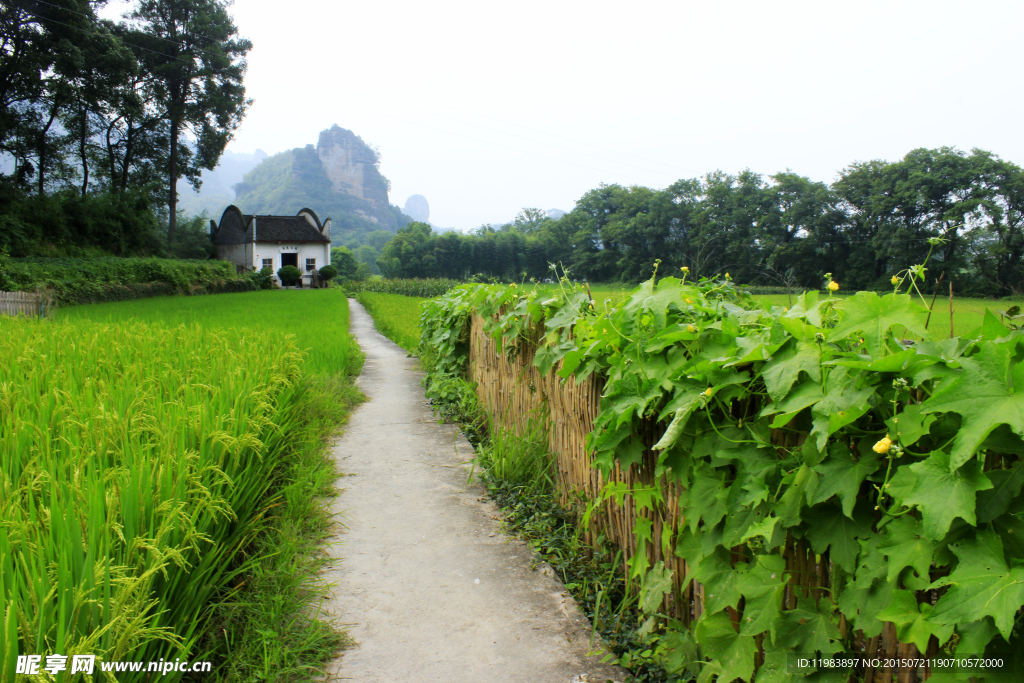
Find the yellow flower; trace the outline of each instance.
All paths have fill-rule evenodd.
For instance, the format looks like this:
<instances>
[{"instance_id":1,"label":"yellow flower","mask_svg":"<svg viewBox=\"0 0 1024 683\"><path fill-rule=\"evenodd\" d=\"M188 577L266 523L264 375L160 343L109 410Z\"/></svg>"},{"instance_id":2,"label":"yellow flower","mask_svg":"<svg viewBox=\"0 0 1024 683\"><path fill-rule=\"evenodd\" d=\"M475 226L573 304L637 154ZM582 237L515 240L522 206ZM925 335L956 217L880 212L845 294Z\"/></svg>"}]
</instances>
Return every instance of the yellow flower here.
<instances>
[{"instance_id":1,"label":"yellow flower","mask_svg":"<svg viewBox=\"0 0 1024 683\"><path fill-rule=\"evenodd\" d=\"M839 287L838 283L834 281L831 281L828 285L828 289L833 292L838 291Z\"/></svg>"},{"instance_id":2,"label":"yellow flower","mask_svg":"<svg viewBox=\"0 0 1024 683\"><path fill-rule=\"evenodd\" d=\"M881 454L888 453L893 443L888 434L884 438L877 442L873 447L874 452Z\"/></svg>"},{"instance_id":3,"label":"yellow flower","mask_svg":"<svg viewBox=\"0 0 1024 683\"><path fill-rule=\"evenodd\" d=\"M684 273L688 273L689 272L689 268L685 266L684 266L679 269Z\"/></svg>"},{"instance_id":4,"label":"yellow flower","mask_svg":"<svg viewBox=\"0 0 1024 683\"><path fill-rule=\"evenodd\" d=\"M704 393L704 395L710 398L713 394L713 388L709 387Z\"/></svg>"},{"instance_id":5,"label":"yellow flower","mask_svg":"<svg viewBox=\"0 0 1024 683\"><path fill-rule=\"evenodd\" d=\"M685 302L689 304L693 304L693 300L691 298L687 298L686 297Z\"/></svg>"},{"instance_id":6,"label":"yellow flower","mask_svg":"<svg viewBox=\"0 0 1024 683\"><path fill-rule=\"evenodd\" d=\"M731 277L729 273L728 272L725 274L725 278L727 279L731 279Z\"/></svg>"},{"instance_id":7,"label":"yellow flower","mask_svg":"<svg viewBox=\"0 0 1024 683\"><path fill-rule=\"evenodd\" d=\"M518 286L514 283L510 284L511 288L515 288Z\"/></svg>"},{"instance_id":8,"label":"yellow flower","mask_svg":"<svg viewBox=\"0 0 1024 683\"><path fill-rule=\"evenodd\" d=\"M894 285L894 286L898 284L899 280L899 279L895 274L891 279L891 284Z\"/></svg>"},{"instance_id":9,"label":"yellow flower","mask_svg":"<svg viewBox=\"0 0 1024 683\"><path fill-rule=\"evenodd\" d=\"M696 332L696 329L692 324L687 326L687 331L688 333L692 333Z\"/></svg>"}]
</instances>

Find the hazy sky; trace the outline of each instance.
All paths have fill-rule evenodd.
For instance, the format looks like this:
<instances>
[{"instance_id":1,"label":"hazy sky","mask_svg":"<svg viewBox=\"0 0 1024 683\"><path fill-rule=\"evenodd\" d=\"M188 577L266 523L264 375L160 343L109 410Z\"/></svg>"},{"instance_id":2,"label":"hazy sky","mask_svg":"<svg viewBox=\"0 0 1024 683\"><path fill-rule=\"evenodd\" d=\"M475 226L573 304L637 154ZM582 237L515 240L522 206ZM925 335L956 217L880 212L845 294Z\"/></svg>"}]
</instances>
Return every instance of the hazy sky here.
<instances>
[{"instance_id":1,"label":"hazy sky","mask_svg":"<svg viewBox=\"0 0 1024 683\"><path fill-rule=\"evenodd\" d=\"M659 187L715 170L772 173L786 169L826 182L850 162L876 158L896 160L915 147L983 148L1024 164L1024 58L1024 3L1016 2L662 2L526 1L507 3L437 1L341 2L239 0L230 8L241 34L253 40L245 86L255 102L228 149L249 154L259 147L270 154L315 142L320 131L336 123L380 148L383 172L392 182L391 202L400 205L414 192L428 197L433 224L464 229L510 220L523 206L569 210L582 194L603 182Z\"/></svg>"}]
</instances>

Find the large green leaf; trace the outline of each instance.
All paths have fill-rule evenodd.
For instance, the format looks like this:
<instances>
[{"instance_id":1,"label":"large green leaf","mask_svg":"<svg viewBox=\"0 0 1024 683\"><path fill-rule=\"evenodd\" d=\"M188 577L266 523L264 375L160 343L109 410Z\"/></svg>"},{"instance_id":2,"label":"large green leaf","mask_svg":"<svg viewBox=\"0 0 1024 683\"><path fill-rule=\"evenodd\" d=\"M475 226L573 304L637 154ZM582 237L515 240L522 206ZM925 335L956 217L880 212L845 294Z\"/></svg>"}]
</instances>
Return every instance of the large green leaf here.
<instances>
[{"instance_id":1,"label":"large green leaf","mask_svg":"<svg viewBox=\"0 0 1024 683\"><path fill-rule=\"evenodd\" d=\"M934 415L923 414L922 406L915 404L905 406L894 418L889 418L886 422L890 437L904 447L912 445L918 441L921 437L928 434L931 425L936 419Z\"/></svg>"},{"instance_id":2,"label":"large green leaf","mask_svg":"<svg viewBox=\"0 0 1024 683\"><path fill-rule=\"evenodd\" d=\"M927 339L928 333L924 326L927 318L927 311L912 301L909 295L901 294L889 294L879 297L875 292L859 292L835 305L840 314L839 324L828 334L829 341L833 342L843 340L858 332L864 337L866 349L873 359L880 359L884 354L884 336L891 327L898 325L905 327L908 331Z\"/></svg>"},{"instance_id":3,"label":"large green leaf","mask_svg":"<svg viewBox=\"0 0 1024 683\"><path fill-rule=\"evenodd\" d=\"M908 567L912 568L914 573L905 575L902 582L910 589L923 590L930 582L929 572L933 559L933 543L923 536L923 529L919 521L909 516L901 516L890 522L884 529L884 539L879 549L888 558L888 567L887 580L894 583L898 581L903 570Z\"/></svg>"},{"instance_id":4,"label":"large green leaf","mask_svg":"<svg viewBox=\"0 0 1024 683\"><path fill-rule=\"evenodd\" d=\"M831 654L842 650L842 646L839 642L841 635L835 622L837 618L832 612L832 602L824 597L816 603L812 600L798 597L797 608L784 611L778 627L777 644L781 644L799 653L814 653Z\"/></svg>"},{"instance_id":5,"label":"large green leaf","mask_svg":"<svg viewBox=\"0 0 1024 683\"><path fill-rule=\"evenodd\" d=\"M942 451L933 451L928 458L908 467L915 476L913 487L900 501L907 506L918 506L922 512L923 524L927 536L934 540L940 540L945 536L953 519L959 516L971 524L976 525L976 492L992 488L992 484L982 471L982 464L977 461L968 462L955 471L950 471L950 456Z\"/></svg>"},{"instance_id":6,"label":"large green leaf","mask_svg":"<svg viewBox=\"0 0 1024 683\"><path fill-rule=\"evenodd\" d=\"M792 338L785 346L774 354L765 364L761 372L769 395L776 404L784 399L802 371L813 381L821 383L821 352L817 345Z\"/></svg>"},{"instance_id":7,"label":"large green leaf","mask_svg":"<svg viewBox=\"0 0 1024 683\"><path fill-rule=\"evenodd\" d=\"M951 586L938 602L928 619L937 624L956 625L980 620L987 616L992 618L997 628L1004 638L1009 639L1013 628L1016 614L1024 603L1024 566L1017 565L1011 568L1006 561L1001 540L997 534L983 529L975 539L961 542L950 547L960 561L951 574L934 582L931 587Z\"/></svg>"},{"instance_id":8,"label":"large green leaf","mask_svg":"<svg viewBox=\"0 0 1024 683\"><path fill-rule=\"evenodd\" d=\"M659 561L654 567L649 570L643 580L639 602L641 610L645 614L652 614L660 609L664 595L672 591L672 581L673 571L665 567L663 561Z\"/></svg>"},{"instance_id":9,"label":"large green leaf","mask_svg":"<svg viewBox=\"0 0 1024 683\"><path fill-rule=\"evenodd\" d=\"M728 488L724 481L726 472L711 467L705 463L701 463L698 467L694 467L691 486L681 501L685 506L684 511L692 532L696 530L698 525L702 520L707 528L717 524L727 513Z\"/></svg>"},{"instance_id":10,"label":"large green leaf","mask_svg":"<svg viewBox=\"0 0 1024 683\"><path fill-rule=\"evenodd\" d=\"M785 527L799 524L801 511L807 501L813 498L819 478L816 472L806 465L802 465L797 471L786 476L783 481L787 486L775 509Z\"/></svg>"},{"instance_id":11,"label":"large green leaf","mask_svg":"<svg viewBox=\"0 0 1024 683\"><path fill-rule=\"evenodd\" d=\"M695 628L695 637L704 654L712 660L704 669L698 679L700 683L711 680L711 676L717 674L717 680L733 682L737 679L749 681L753 673L757 648L754 637L737 633L728 615L724 613L708 614L698 622Z\"/></svg>"},{"instance_id":12,"label":"large green leaf","mask_svg":"<svg viewBox=\"0 0 1024 683\"><path fill-rule=\"evenodd\" d=\"M979 352L973 356L962 358L963 372L954 380L944 384L923 406L926 413L953 412L961 414L963 421L953 446L950 469L954 470L974 456L982 442L998 425L1007 424L1016 434L1024 436L1024 363L1012 363L1019 337L1003 343L984 341L979 344Z\"/></svg>"},{"instance_id":13,"label":"large green leaf","mask_svg":"<svg viewBox=\"0 0 1024 683\"><path fill-rule=\"evenodd\" d=\"M1009 508L1012 501L1019 495L1024 484L1024 460L1018 460L1010 470L991 470L985 474L993 482L993 488L979 493L976 510L978 523L988 523L1006 512Z\"/></svg>"},{"instance_id":14,"label":"large green leaf","mask_svg":"<svg viewBox=\"0 0 1024 683\"><path fill-rule=\"evenodd\" d=\"M921 652L926 652L931 635L936 636L940 644L945 643L952 635L954 629L952 625L942 625L930 622L926 619L934 609L930 603L919 604L914 592L909 590L896 590L892 604L885 610L877 615L880 620L893 622L896 626L898 639L904 643L910 642L915 644Z\"/></svg>"},{"instance_id":15,"label":"large green leaf","mask_svg":"<svg viewBox=\"0 0 1024 683\"><path fill-rule=\"evenodd\" d=\"M845 443L834 443L829 445L827 458L813 468L820 475L819 484L810 503L815 504L827 500L834 495L841 501L844 514L850 518L862 483L867 476L875 472L880 466L880 456L872 451L868 454L857 459Z\"/></svg>"},{"instance_id":16,"label":"large green leaf","mask_svg":"<svg viewBox=\"0 0 1024 683\"><path fill-rule=\"evenodd\" d=\"M768 632L773 641L775 639L777 620L781 613L782 602L786 585L784 574L785 562L781 555L758 555L756 564L752 565L740 578L737 584L737 589L744 597L744 608L739 632L747 636Z\"/></svg>"},{"instance_id":17,"label":"large green leaf","mask_svg":"<svg viewBox=\"0 0 1024 683\"><path fill-rule=\"evenodd\" d=\"M839 596L838 604L857 629L861 629L866 637L874 637L881 633L884 624L876 616L891 604L896 583L886 580L887 563L879 547L882 537L875 535L870 538L860 541L861 551L858 557L856 576L853 581L844 587Z\"/></svg>"},{"instance_id":18,"label":"large green leaf","mask_svg":"<svg viewBox=\"0 0 1024 683\"><path fill-rule=\"evenodd\" d=\"M852 517L847 517L839 507L828 503L819 505L810 510L806 516L808 523L807 537L816 553L821 554L828 550L830 559L844 569L850 572L854 571L859 550L858 538L869 538L872 534L870 505L864 500L858 502Z\"/></svg>"},{"instance_id":19,"label":"large green leaf","mask_svg":"<svg viewBox=\"0 0 1024 683\"><path fill-rule=\"evenodd\" d=\"M737 584L741 572L732 566L729 551L720 546L711 553L700 559L693 571L693 578L703 584L705 589L705 610L709 613L719 612L727 607L736 607L741 596Z\"/></svg>"},{"instance_id":20,"label":"large green leaf","mask_svg":"<svg viewBox=\"0 0 1024 683\"><path fill-rule=\"evenodd\" d=\"M854 386L854 382L834 384L830 381L827 393L812 408L813 421L812 436L816 438L818 449L822 450L826 446L828 437L843 427L852 423L865 414L871 407L869 400L874 395L874 388L869 386L859 387Z\"/></svg>"},{"instance_id":21,"label":"large green leaf","mask_svg":"<svg viewBox=\"0 0 1024 683\"><path fill-rule=\"evenodd\" d=\"M814 404L823 399L822 384L809 381L803 383L792 389L785 399L778 403L771 403L762 410L760 416L763 417L779 413L769 426L773 428L785 427L800 411Z\"/></svg>"}]
</instances>

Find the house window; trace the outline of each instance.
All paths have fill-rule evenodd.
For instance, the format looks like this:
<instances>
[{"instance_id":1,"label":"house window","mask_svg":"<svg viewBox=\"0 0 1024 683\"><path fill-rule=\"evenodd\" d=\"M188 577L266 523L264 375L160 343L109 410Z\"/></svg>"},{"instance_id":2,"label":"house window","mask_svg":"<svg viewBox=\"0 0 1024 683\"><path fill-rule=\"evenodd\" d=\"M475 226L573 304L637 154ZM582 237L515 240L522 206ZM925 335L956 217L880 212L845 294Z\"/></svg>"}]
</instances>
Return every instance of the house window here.
<instances>
[{"instance_id":1,"label":"house window","mask_svg":"<svg viewBox=\"0 0 1024 683\"><path fill-rule=\"evenodd\" d=\"M265 268L269 268L273 269L273 259L271 258L264 258L266 259L262 259L262 267Z\"/></svg>"},{"instance_id":2,"label":"house window","mask_svg":"<svg viewBox=\"0 0 1024 683\"><path fill-rule=\"evenodd\" d=\"M307 272L315 270L316 266L315 267L316 259L306 258L306 268Z\"/></svg>"}]
</instances>

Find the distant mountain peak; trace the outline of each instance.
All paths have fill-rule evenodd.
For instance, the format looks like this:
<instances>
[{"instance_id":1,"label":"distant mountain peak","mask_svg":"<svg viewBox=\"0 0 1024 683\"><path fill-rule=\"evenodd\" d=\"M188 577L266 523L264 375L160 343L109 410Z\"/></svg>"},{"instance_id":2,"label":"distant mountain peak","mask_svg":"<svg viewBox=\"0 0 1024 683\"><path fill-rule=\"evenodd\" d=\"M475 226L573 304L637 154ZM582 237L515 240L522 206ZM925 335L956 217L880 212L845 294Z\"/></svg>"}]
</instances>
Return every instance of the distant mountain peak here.
<instances>
[{"instance_id":1,"label":"distant mountain peak","mask_svg":"<svg viewBox=\"0 0 1024 683\"><path fill-rule=\"evenodd\" d=\"M408 197L402 210L404 214L419 222L429 223L429 205L425 197L419 194L415 194Z\"/></svg>"}]
</instances>

